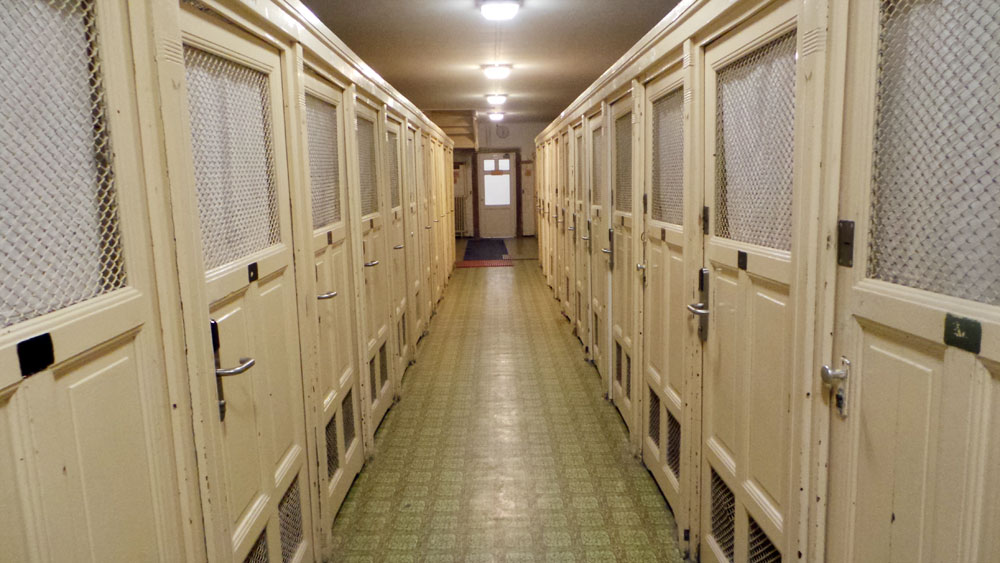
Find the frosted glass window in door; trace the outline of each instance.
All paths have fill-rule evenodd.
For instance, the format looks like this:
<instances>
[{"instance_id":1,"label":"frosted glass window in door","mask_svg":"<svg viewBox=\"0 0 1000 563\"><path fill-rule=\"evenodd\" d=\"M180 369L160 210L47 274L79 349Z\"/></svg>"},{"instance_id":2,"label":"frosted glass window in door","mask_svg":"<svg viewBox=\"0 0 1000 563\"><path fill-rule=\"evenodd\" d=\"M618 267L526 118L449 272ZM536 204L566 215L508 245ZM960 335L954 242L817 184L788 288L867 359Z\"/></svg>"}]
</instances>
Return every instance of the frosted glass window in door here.
<instances>
[{"instance_id":1,"label":"frosted glass window in door","mask_svg":"<svg viewBox=\"0 0 1000 563\"><path fill-rule=\"evenodd\" d=\"M506 206L511 204L510 193L510 182L511 178L509 174L501 175L489 175L485 176L485 184L484 189L485 201L485 205L490 206Z\"/></svg>"}]
</instances>

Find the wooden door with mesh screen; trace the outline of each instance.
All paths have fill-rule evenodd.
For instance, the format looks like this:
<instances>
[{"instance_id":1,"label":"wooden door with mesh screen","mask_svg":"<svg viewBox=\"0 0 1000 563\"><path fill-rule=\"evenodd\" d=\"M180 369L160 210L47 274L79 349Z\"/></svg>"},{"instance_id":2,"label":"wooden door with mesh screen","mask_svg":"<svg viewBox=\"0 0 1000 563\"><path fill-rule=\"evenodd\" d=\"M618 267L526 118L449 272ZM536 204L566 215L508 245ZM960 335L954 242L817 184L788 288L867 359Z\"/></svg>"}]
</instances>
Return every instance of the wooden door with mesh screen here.
<instances>
[{"instance_id":1,"label":"wooden door with mesh screen","mask_svg":"<svg viewBox=\"0 0 1000 563\"><path fill-rule=\"evenodd\" d=\"M844 98L843 157L839 218L853 227L853 265L838 267L836 333L831 368L845 376L829 390L831 437L826 553L828 561L965 562L1000 560L1000 365L1000 167L998 95L1000 88L1000 12L994 2L981 0L962 2L900 0L893 2L851 2L836 11L837 21L851 30L846 43L833 48L846 54L847 88Z\"/></svg>"},{"instance_id":2,"label":"wooden door with mesh screen","mask_svg":"<svg viewBox=\"0 0 1000 563\"><path fill-rule=\"evenodd\" d=\"M381 130L378 110L357 98L355 102L355 157L362 223L361 228L363 255L364 298L366 325L364 346L366 373L361 374L366 383L368 408L372 413L365 431L370 440L393 400L394 387L391 375L393 358L390 349L391 302L390 293L391 264L385 224L389 203L383 195L382 184L386 168L380 161L385 151L385 144L378 141Z\"/></svg>"},{"instance_id":3,"label":"wooden door with mesh screen","mask_svg":"<svg viewBox=\"0 0 1000 563\"><path fill-rule=\"evenodd\" d=\"M343 93L341 88L311 72L307 72L305 79L305 125L312 222L312 247L316 278L318 321L318 393L313 394L321 426L316 432L317 454L320 466L318 473L321 522L330 524L364 461L364 448L360 433L360 400L358 350L355 309L354 269L357 265L352 254L348 199Z\"/></svg>"},{"instance_id":4,"label":"wooden door with mesh screen","mask_svg":"<svg viewBox=\"0 0 1000 563\"><path fill-rule=\"evenodd\" d=\"M692 444L700 438L690 430L697 410L696 375L701 367L699 328L700 319L692 319L686 307L696 298L701 256L702 237L698 229L700 219L684 196L693 186L687 163L692 153L690 146L690 96L685 98L684 72L677 69L646 85L645 161L647 212L644 217L646 281L643 293L644 398L642 447L643 459L670 503L679 531L691 528L690 506L698 501L693 492L697 478L691 460Z\"/></svg>"},{"instance_id":5,"label":"wooden door with mesh screen","mask_svg":"<svg viewBox=\"0 0 1000 563\"><path fill-rule=\"evenodd\" d=\"M561 271L560 293L563 312L569 320L571 324L575 322L575 267L574 232L571 228L574 214L573 205L575 199L571 150L571 137L568 131L562 134L559 172L560 176L560 192L559 203L561 211L560 235Z\"/></svg>"},{"instance_id":6,"label":"wooden door with mesh screen","mask_svg":"<svg viewBox=\"0 0 1000 563\"><path fill-rule=\"evenodd\" d=\"M637 400L633 369L638 370L638 365L633 368L635 354L633 325L637 311L633 298L634 294L635 258L633 250L633 105L633 98L631 94L610 105L609 147L611 151L612 180L611 223L612 298L611 313L612 332L611 355L613 382L613 400L630 430L635 426L634 409Z\"/></svg>"},{"instance_id":7,"label":"wooden door with mesh screen","mask_svg":"<svg viewBox=\"0 0 1000 563\"><path fill-rule=\"evenodd\" d=\"M792 344L792 224L796 103L796 55L795 6L788 2L713 42L705 49L704 116L704 197L709 223L703 248L708 300L691 305L694 316L709 316L709 327L704 350L701 483L702 559L709 561L775 561L795 559L793 547L799 540L800 527L794 519L799 501L799 449L791 444L800 398L793 398Z\"/></svg>"},{"instance_id":8,"label":"wooden door with mesh screen","mask_svg":"<svg viewBox=\"0 0 1000 563\"><path fill-rule=\"evenodd\" d=\"M611 330L609 314L610 308L611 248L609 235L610 221L610 190L607 147L603 113L598 113L589 117L587 152L588 157L590 202L590 268L591 289L590 296L593 334L591 341L593 360L604 381L603 388L610 390L612 377L611 366Z\"/></svg>"},{"instance_id":9,"label":"wooden door with mesh screen","mask_svg":"<svg viewBox=\"0 0 1000 563\"><path fill-rule=\"evenodd\" d=\"M429 324L429 320L434 307L433 294L433 262L431 236L433 228L430 205L431 199L430 193L432 189L432 174L429 153L430 140L427 134L422 133L419 137L418 154L421 184L418 196L419 201L418 210L418 218L420 243L422 296L421 301L423 309L422 321L425 327Z\"/></svg>"},{"instance_id":10,"label":"wooden door with mesh screen","mask_svg":"<svg viewBox=\"0 0 1000 563\"><path fill-rule=\"evenodd\" d=\"M0 20L0 86L5 94L0 102L0 162L0 232L0 440L0 542L4 561L164 561L191 558L200 546L185 545L180 504L160 315L157 310L149 211L142 168L128 30L128 5L124 2L17 0L4 3ZM176 437L181 448L194 449L190 435Z\"/></svg>"},{"instance_id":11,"label":"wooden door with mesh screen","mask_svg":"<svg viewBox=\"0 0 1000 563\"><path fill-rule=\"evenodd\" d=\"M406 329L408 300L405 222L403 156L403 126L401 122L389 117L386 121L385 152L386 182L389 194L388 221L388 236L391 285L392 332L391 338L395 377L400 378L410 358L409 336Z\"/></svg>"},{"instance_id":12,"label":"wooden door with mesh screen","mask_svg":"<svg viewBox=\"0 0 1000 563\"><path fill-rule=\"evenodd\" d=\"M589 206L587 200L586 179L587 173L585 143L585 126L582 122L574 131L573 158L574 167L573 184L574 197L572 202L573 210L572 221L570 226L574 252L574 310L574 327L577 335L585 347L589 348L590 295L590 265L589 258L590 238L587 227Z\"/></svg>"},{"instance_id":13,"label":"wooden door with mesh screen","mask_svg":"<svg viewBox=\"0 0 1000 563\"><path fill-rule=\"evenodd\" d=\"M222 480L208 492L203 488L203 502L213 505L205 514L224 521L211 523L228 533L233 560L261 561L266 555L273 561L312 556L311 534L303 396L292 258L292 243L280 54L272 47L230 27L210 13L185 4L181 14L191 158L199 218L205 294L208 304L204 323L211 321L219 409L203 423L218 455L205 460L204 472L218 470Z\"/></svg>"},{"instance_id":14,"label":"wooden door with mesh screen","mask_svg":"<svg viewBox=\"0 0 1000 563\"><path fill-rule=\"evenodd\" d=\"M416 343L424 331L424 327L422 305L420 301L422 285L421 280L421 259L419 237L422 226L419 221L418 213L421 171L419 167L418 138L420 134L411 125L406 128L404 151L404 187L405 193L403 205L404 209L404 240L407 277L405 281L407 294L406 321L405 328L409 354L405 361L410 362L415 355Z\"/></svg>"}]
</instances>

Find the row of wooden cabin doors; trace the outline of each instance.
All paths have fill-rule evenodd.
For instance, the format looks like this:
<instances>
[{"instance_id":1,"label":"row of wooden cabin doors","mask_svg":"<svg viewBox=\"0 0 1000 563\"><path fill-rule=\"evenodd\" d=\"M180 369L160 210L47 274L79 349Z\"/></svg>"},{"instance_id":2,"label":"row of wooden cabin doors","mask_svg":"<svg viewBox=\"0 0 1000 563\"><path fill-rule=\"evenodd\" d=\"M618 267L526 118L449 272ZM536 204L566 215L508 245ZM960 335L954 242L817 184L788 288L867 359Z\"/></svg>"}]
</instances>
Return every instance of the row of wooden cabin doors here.
<instances>
[{"instance_id":1,"label":"row of wooden cabin doors","mask_svg":"<svg viewBox=\"0 0 1000 563\"><path fill-rule=\"evenodd\" d=\"M454 260L450 141L419 115L397 110L343 78L346 66L305 31L293 38L283 33L276 5L241 11L214 2L152 3L83 0L52 7L45 1L17 0L2 20L23 45L20 60L35 62L0 76L7 98L5 111L35 122L16 146L5 138L4 159L12 165L3 198L18 210L5 219L4 263L21 260L28 267L4 268L0 434L4 557L12 560L173 561L320 561L337 510L366 458L374 452L374 432L399 393L402 377L446 285Z\"/></svg>"},{"instance_id":2,"label":"row of wooden cabin doors","mask_svg":"<svg viewBox=\"0 0 1000 563\"><path fill-rule=\"evenodd\" d=\"M833 561L986 561L1000 552L987 528L997 522L997 511L976 501L1000 492L1000 479L983 473L996 459L997 342L988 337L1000 318L995 276L977 264L980 250L951 246L978 236L960 229L995 222L996 210L979 206L982 180L950 175L952 147L972 144L996 124L966 124L945 134L932 128L943 109L933 96L913 95L908 84L945 72L927 67L921 30L930 32L926 18L941 6L881 11L876 2L856 1L830 7L830 26L854 30L829 53L812 45L816 31L797 29L818 16L806 2L774 2L742 19L733 17L676 47L677 62L617 93L544 136L538 147L541 269L624 421L634 448L656 479L674 512L682 548L706 561L771 561L827 557ZM974 114L984 109L984 89L975 82L958 88ZM976 6L948 9L949 23L977 21ZM930 219L943 201L964 228ZM848 86L836 94L824 89L825 72ZM816 109L829 106L841 111L832 118ZM926 238L932 231L943 237L939 245ZM979 170L995 155L979 159Z\"/></svg>"}]
</instances>

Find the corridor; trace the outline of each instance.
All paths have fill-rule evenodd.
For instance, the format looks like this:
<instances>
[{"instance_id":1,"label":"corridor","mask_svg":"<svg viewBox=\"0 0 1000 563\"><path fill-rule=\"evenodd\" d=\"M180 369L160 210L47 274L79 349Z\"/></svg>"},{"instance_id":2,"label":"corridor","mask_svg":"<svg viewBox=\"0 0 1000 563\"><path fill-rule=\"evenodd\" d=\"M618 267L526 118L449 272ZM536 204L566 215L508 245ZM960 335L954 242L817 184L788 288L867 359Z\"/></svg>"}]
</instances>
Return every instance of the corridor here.
<instances>
[{"instance_id":1,"label":"corridor","mask_svg":"<svg viewBox=\"0 0 1000 563\"><path fill-rule=\"evenodd\" d=\"M638 459L630 454L624 425L614 407L604 400L597 371L583 360L580 345L561 316L535 260L517 260L514 267L458 269L403 384L403 400L390 411L376 434L375 453L354 483L334 522L331 561L679 561L673 518L657 485Z\"/></svg>"}]
</instances>

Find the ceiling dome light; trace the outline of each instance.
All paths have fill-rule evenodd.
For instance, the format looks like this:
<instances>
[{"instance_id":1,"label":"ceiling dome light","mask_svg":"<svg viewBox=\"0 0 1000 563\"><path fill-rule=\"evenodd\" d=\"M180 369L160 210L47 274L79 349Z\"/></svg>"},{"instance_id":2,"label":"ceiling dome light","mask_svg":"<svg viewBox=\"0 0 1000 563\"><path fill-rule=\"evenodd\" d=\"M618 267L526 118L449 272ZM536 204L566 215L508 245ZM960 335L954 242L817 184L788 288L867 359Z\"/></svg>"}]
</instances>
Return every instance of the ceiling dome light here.
<instances>
[{"instance_id":1,"label":"ceiling dome light","mask_svg":"<svg viewBox=\"0 0 1000 563\"><path fill-rule=\"evenodd\" d=\"M492 95L486 95L487 102L491 105L496 106L502 105L507 101L507 96L503 94L496 94Z\"/></svg>"},{"instance_id":2,"label":"ceiling dome light","mask_svg":"<svg viewBox=\"0 0 1000 563\"><path fill-rule=\"evenodd\" d=\"M504 113L499 111L493 111L488 114L490 121L497 122L504 120Z\"/></svg>"},{"instance_id":3,"label":"ceiling dome light","mask_svg":"<svg viewBox=\"0 0 1000 563\"><path fill-rule=\"evenodd\" d=\"M510 75L511 70L510 65L483 65L483 73L491 80L502 80Z\"/></svg>"},{"instance_id":4,"label":"ceiling dome light","mask_svg":"<svg viewBox=\"0 0 1000 563\"><path fill-rule=\"evenodd\" d=\"M516 0L484 0L480 6L481 13L487 20L494 21L500 21L509 20L515 17L519 10L520 2Z\"/></svg>"}]
</instances>

